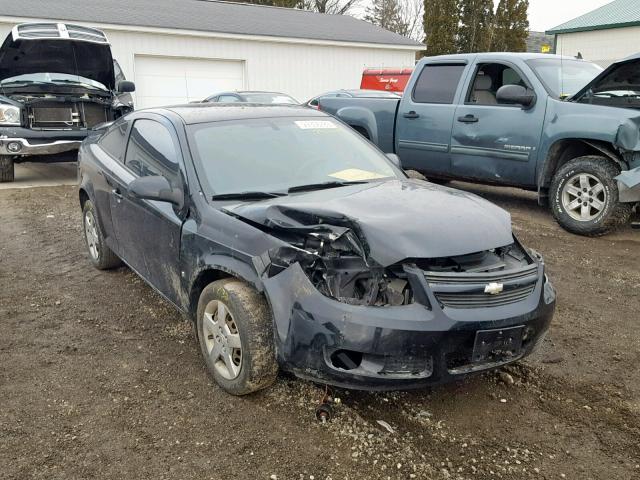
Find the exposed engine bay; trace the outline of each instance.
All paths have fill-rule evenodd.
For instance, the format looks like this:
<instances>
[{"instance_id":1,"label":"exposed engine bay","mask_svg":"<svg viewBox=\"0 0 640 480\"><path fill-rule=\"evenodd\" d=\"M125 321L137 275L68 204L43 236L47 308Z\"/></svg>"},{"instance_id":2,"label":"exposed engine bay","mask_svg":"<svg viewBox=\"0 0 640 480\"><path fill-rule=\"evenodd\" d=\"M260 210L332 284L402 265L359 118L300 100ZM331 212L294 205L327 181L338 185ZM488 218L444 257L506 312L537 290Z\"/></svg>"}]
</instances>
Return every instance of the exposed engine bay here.
<instances>
[{"instance_id":1,"label":"exposed engine bay","mask_svg":"<svg viewBox=\"0 0 640 480\"><path fill-rule=\"evenodd\" d=\"M82 95L64 96L58 96L50 94L28 94L12 95L10 98L19 102L25 106L25 127L32 129L49 130L67 130L90 129L96 125L113 120L112 108L110 99L106 99L101 96L86 93Z\"/></svg>"},{"instance_id":2,"label":"exposed engine bay","mask_svg":"<svg viewBox=\"0 0 640 480\"><path fill-rule=\"evenodd\" d=\"M272 234L288 242L292 246L271 250L261 257L262 264L267 266L265 272L268 277L276 275L294 263L299 263L317 290L326 296L351 305L382 306L397 306L414 303L414 297L408 277L408 269L421 270L425 275L442 273L463 274L491 274L519 270L531 264L531 260L521 246L515 242L506 246L465 255L431 259L408 259L384 268L368 256L368 245L358 232L357 225L331 225L322 223L305 227L273 227Z\"/></svg>"}]
</instances>

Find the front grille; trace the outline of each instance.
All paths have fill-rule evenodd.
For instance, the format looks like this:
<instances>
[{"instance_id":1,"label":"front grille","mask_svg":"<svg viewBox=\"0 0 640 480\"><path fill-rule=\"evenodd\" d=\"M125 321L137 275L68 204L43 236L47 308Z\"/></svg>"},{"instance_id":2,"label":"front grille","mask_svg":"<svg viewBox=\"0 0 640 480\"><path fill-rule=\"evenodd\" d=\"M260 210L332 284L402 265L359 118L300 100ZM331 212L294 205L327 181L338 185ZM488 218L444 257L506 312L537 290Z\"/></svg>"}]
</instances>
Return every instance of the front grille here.
<instances>
[{"instance_id":1,"label":"front grille","mask_svg":"<svg viewBox=\"0 0 640 480\"><path fill-rule=\"evenodd\" d=\"M443 307L462 309L497 307L522 301L532 294L538 280L538 267L535 263L516 270L477 273L455 272L425 272L425 277L436 298ZM498 283L503 285L504 290L497 294L485 293L484 288L491 283Z\"/></svg>"},{"instance_id":2,"label":"front grille","mask_svg":"<svg viewBox=\"0 0 640 480\"><path fill-rule=\"evenodd\" d=\"M51 23L38 23L34 24L29 24L19 25L17 29L19 36L23 38L60 38L60 33L57 24Z\"/></svg>"},{"instance_id":3,"label":"front grille","mask_svg":"<svg viewBox=\"0 0 640 480\"><path fill-rule=\"evenodd\" d=\"M454 308L474 308L493 307L511 304L524 300L535 290L535 284L524 287L517 288L495 295L480 293L435 293L436 297L443 306Z\"/></svg>"}]
</instances>

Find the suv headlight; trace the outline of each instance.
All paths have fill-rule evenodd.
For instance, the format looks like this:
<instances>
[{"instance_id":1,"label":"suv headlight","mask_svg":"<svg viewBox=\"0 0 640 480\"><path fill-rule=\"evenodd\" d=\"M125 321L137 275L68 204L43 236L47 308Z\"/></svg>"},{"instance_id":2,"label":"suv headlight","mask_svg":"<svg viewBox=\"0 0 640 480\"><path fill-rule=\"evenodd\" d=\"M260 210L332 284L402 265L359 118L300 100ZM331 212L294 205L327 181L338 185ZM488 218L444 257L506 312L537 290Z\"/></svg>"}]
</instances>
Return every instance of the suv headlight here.
<instances>
[{"instance_id":1,"label":"suv headlight","mask_svg":"<svg viewBox=\"0 0 640 480\"><path fill-rule=\"evenodd\" d=\"M20 108L12 105L0 105L0 125L20 125Z\"/></svg>"}]
</instances>

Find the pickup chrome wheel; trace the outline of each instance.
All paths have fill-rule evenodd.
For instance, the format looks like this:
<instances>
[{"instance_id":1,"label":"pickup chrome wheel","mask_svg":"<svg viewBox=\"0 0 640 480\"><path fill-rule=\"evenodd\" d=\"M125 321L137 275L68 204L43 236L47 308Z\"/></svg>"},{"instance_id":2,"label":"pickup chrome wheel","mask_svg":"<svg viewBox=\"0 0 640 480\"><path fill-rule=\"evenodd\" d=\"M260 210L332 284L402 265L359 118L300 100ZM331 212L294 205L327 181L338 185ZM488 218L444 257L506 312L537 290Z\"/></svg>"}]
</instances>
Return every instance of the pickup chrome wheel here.
<instances>
[{"instance_id":1,"label":"pickup chrome wheel","mask_svg":"<svg viewBox=\"0 0 640 480\"><path fill-rule=\"evenodd\" d=\"M275 381L278 370L275 354L271 311L264 297L250 285L233 278L228 278L211 283L203 289L200 295L196 316L196 330L202 354L209 373L218 385L229 393L236 395L245 395L267 387Z\"/></svg>"},{"instance_id":2,"label":"pickup chrome wheel","mask_svg":"<svg viewBox=\"0 0 640 480\"><path fill-rule=\"evenodd\" d=\"M591 155L576 158L568 162L559 168L552 179L549 192L550 196L550 205L554 216L560 225L569 232L587 236L597 236L605 234L629 221L632 209L631 204L618 202L618 186L615 178L620 172L620 167L612 160L603 156Z\"/></svg>"},{"instance_id":3,"label":"pickup chrome wheel","mask_svg":"<svg viewBox=\"0 0 640 480\"><path fill-rule=\"evenodd\" d=\"M565 182L562 191L562 204L567 213L576 220L581 221L590 221L594 219L603 211L608 200L608 194L602 182L596 177L587 173L578 173Z\"/></svg>"},{"instance_id":4,"label":"pickup chrome wheel","mask_svg":"<svg viewBox=\"0 0 640 480\"><path fill-rule=\"evenodd\" d=\"M121 261L113 251L106 244L103 233L101 229L96 210L91 200L86 200L83 205L83 228L85 241L91 262L95 267L102 270L116 267L120 265Z\"/></svg>"}]
</instances>

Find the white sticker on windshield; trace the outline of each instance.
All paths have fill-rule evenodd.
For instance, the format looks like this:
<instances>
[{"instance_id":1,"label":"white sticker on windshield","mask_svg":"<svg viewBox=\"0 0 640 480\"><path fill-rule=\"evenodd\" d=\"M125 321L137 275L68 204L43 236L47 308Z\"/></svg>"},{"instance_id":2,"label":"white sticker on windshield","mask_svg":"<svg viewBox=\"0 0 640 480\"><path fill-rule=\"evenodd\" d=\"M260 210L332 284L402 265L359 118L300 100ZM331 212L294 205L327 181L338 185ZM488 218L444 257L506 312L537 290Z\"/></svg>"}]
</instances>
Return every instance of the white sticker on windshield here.
<instances>
[{"instance_id":1,"label":"white sticker on windshield","mask_svg":"<svg viewBox=\"0 0 640 480\"><path fill-rule=\"evenodd\" d=\"M296 121L294 122L299 128L304 129L336 129L337 127L333 122L329 121L324 121L319 120L315 121Z\"/></svg>"}]
</instances>

